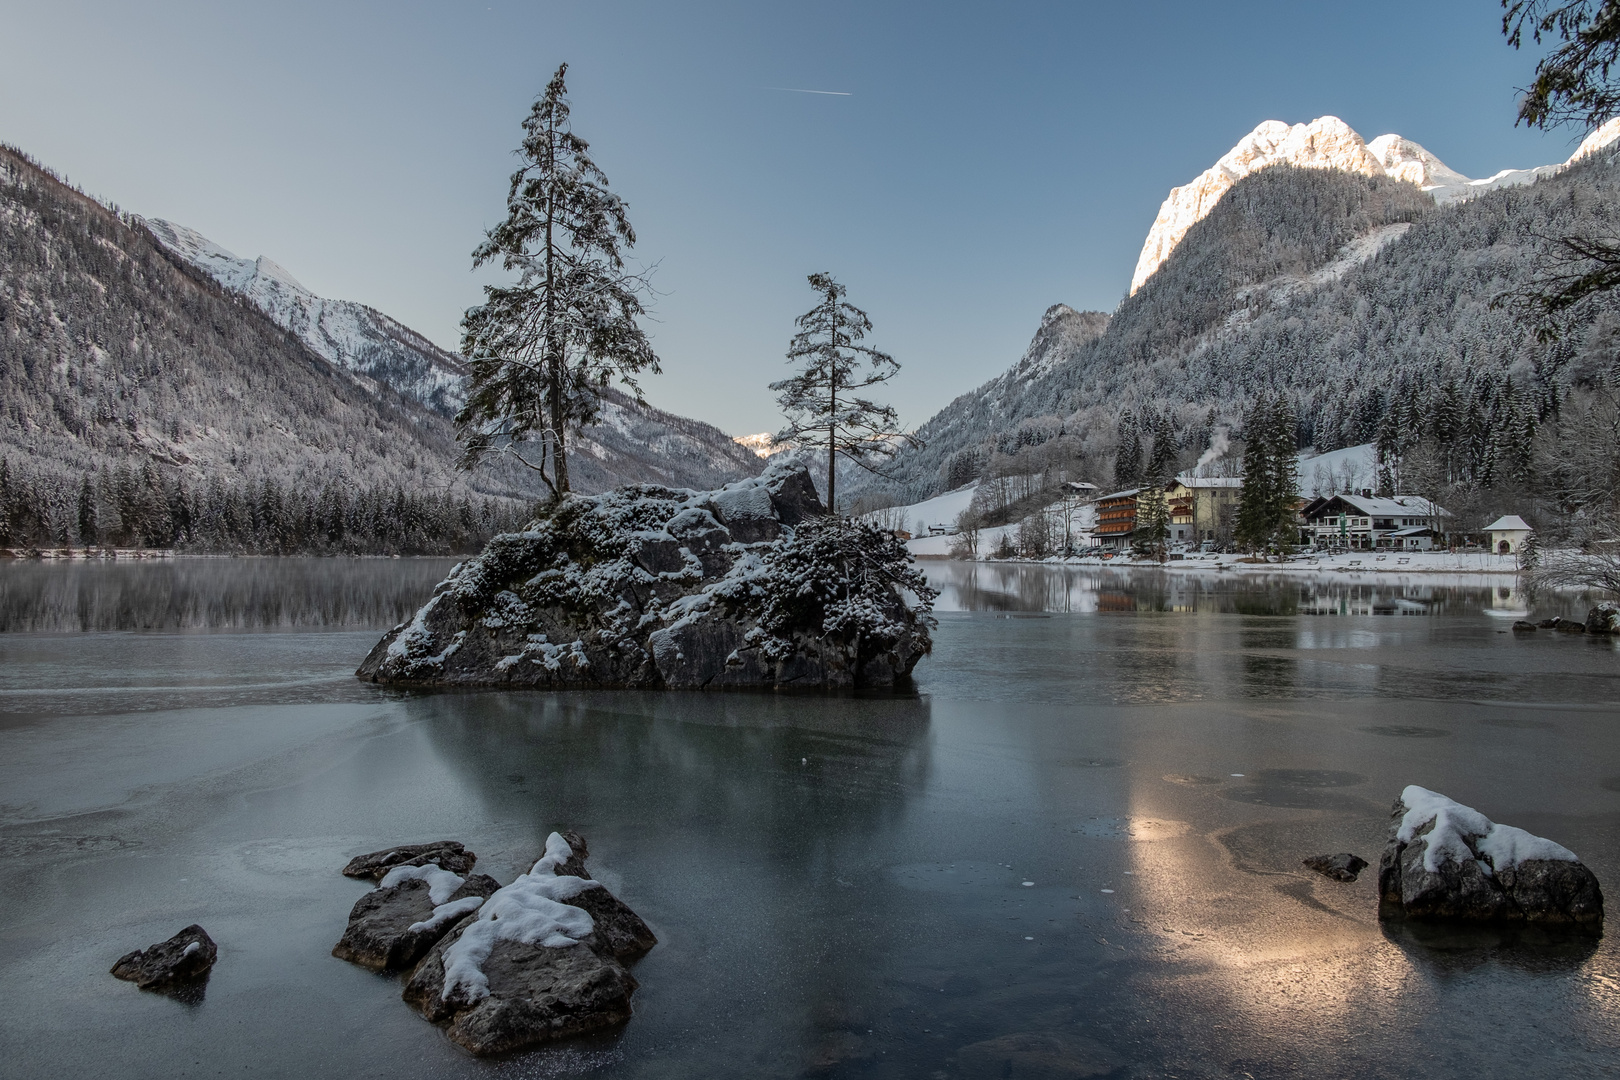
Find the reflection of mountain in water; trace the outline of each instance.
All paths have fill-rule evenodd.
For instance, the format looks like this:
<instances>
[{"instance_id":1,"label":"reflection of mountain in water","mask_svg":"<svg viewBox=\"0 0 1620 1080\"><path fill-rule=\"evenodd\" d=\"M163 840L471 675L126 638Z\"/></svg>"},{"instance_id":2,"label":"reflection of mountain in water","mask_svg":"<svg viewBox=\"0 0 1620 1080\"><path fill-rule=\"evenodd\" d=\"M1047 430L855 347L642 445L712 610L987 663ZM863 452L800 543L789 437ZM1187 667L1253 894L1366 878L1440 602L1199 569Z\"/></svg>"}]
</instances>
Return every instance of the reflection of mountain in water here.
<instances>
[{"instance_id":1,"label":"reflection of mountain in water","mask_svg":"<svg viewBox=\"0 0 1620 1080\"><path fill-rule=\"evenodd\" d=\"M8 560L0 565L0 632L55 632L336 627L385 629L409 618L454 563L447 559L250 559L180 559L114 563L100 562L49 563Z\"/></svg>"},{"instance_id":2,"label":"reflection of mountain in water","mask_svg":"<svg viewBox=\"0 0 1620 1080\"><path fill-rule=\"evenodd\" d=\"M942 590L938 610L1021 612L1203 612L1252 615L1415 615L1464 614L1488 610L1510 615L1522 614L1526 603L1513 578L1457 575L1450 577L1268 574L1170 571L1148 568L1069 567L1010 563L933 562L926 564L931 583Z\"/></svg>"}]
</instances>

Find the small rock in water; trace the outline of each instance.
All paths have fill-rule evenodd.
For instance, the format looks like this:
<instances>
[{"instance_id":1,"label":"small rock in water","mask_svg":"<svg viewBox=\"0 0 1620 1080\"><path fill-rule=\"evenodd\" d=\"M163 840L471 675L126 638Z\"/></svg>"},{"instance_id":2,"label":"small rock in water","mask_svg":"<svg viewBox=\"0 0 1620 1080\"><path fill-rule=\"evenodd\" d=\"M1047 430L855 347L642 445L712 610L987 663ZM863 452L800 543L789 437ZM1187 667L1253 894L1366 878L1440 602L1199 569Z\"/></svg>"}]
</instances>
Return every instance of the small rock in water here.
<instances>
[{"instance_id":1,"label":"small rock in water","mask_svg":"<svg viewBox=\"0 0 1620 1080\"><path fill-rule=\"evenodd\" d=\"M192 924L166 941L127 954L119 959L110 971L117 978L134 982L143 989L154 989L195 979L206 974L218 958L216 945L200 925Z\"/></svg>"},{"instance_id":2,"label":"small rock in water","mask_svg":"<svg viewBox=\"0 0 1620 1080\"><path fill-rule=\"evenodd\" d=\"M1537 621L1536 626L1541 629L1556 629L1562 620L1556 617Z\"/></svg>"},{"instance_id":3,"label":"small rock in water","mask_svg":"<svg viewBox=\"0 0 1620 1080\"><path fill-rule=\"evenodd\" d=\"M1359 873L1369 865L1367 861L1353 854L1348 853L1318 855L1303 860L1303 865L1325 876L1341 882L1352 882L1358 879Z\"/></svg>"},{"instance_id":4,"label":"small rock in water","mask_svg":"<svg viewBox=\"0 0 1620 1080\"><path fill-rule=\"evenodd\" d=\"M1517 633L1535 632L1538 628L1535 623L1525 620L1516 620L1512 625L1512 630Z\"/></svg>"},{"instance_id":5,"label":"small rock in water","mask_svg":"<svg viewBox=\"0 0 1620 1080\"><path fill-rule=\"evenodd\" d=\"M638 984L621 962L655 946L657 938L635 913L584 872L585 840L576 833L550 834L544 855L527 874L492 895L475 914L466 916L430 950L405 987L403 997L431 1021L448 1024L448 1037L476 1055L496 1054L621 1023L631 1016L630 998Z\"/></svg>"},{"instance_id":6,"label":"small rock in water","mask_svg":"<svg viewBox=\"0 0 1620 1080\"><path fill-rule=\"evenodd\" d=\"M345 876L378 881L397 865L420 866L432 864L457 875L466 875L476 862L476 855L466 850L463 844L455 841L444 840L426 843L402 845L354 857L341 871Z\"/></svg>"},{"instance_id":7,"label":"small rock in water","mask_svg":"<svg viewBox=\"0 0 1620 1080\"><path fill-rule=\"evenodd\" d=\"M1479 922L1524 922L1601 927L1603 917L1602 893L1596 877L1566 848L1517 828L1494 823L1479 812L1414 784L1406 788L1394 804L1388 842L1379 867L1380 916Z\"/></svg>"}]
</instances>

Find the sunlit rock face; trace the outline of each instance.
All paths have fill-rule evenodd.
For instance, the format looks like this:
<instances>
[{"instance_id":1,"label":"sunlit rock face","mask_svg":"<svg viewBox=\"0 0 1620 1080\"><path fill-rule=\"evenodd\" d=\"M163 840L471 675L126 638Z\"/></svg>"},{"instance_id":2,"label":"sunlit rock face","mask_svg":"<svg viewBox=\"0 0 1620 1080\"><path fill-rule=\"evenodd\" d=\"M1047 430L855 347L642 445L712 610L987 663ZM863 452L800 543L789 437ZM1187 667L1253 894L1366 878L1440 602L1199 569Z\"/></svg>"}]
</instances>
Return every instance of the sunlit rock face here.
<instances>
[{"instance_id":1,"label":"sunlit rock face","mask_svg":"<svg viewBox=\"0 0 1620 1080\"><path fill-rule=\"evenodd\" d=\"M1274 120L1262 122L1212 166L1188 184L1173 189L1164 201L1147 237L1130 287L1133 293L1166 260L1190 228L1210 212L1222 196L1242 178L1267 167L1284 163L1313 168L1335 168L1371 176L1386 175L1385 167L1356 132L1337 117L1326 116L1305 124L1290 125Z\"/></svg>"},{"instance_id":2,"label":"sunlit rock face","mask_svg":"<svg viewBox=\"0 0 1620 1080\"><path fill-rule=\"evenodd\" d=\"M1532 182L1543 176L1552 175L1620 139L1620 117L1595 130L1565 163L1525 169L1509 169L1475 181L1451 168L1419 144L1395 134L1383 134L1369 143L1339 118L1326 115L1307 124L1288 125L1275 120L1263 122L1191 183L1173 189L1164 201L1146 239L1130 286L1133 294L1172 253L1190 228L1211 211L1222 196L1244 177L1274 165L1287 164L1305 168L1337 169L1375 177L1386 176L1416 185L1441 203L1467 198L1496 188Z\"/></svg>"}]
</instances>

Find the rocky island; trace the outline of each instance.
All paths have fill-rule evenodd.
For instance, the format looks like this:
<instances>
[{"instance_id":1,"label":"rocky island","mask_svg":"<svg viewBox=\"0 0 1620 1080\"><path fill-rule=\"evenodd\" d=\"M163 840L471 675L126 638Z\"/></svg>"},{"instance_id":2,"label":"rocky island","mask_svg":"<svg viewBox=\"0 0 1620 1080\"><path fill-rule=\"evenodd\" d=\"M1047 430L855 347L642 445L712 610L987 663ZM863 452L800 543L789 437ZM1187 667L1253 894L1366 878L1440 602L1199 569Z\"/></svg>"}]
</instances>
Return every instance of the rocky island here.
<instances>
[{"instance_id":1,"label":"rocky island","mask_svg":"<svg viewBox=\"0 0 1620 1080\"><path fill-rule=\"evenodd\" d=\"M364 680L399 684L557 688L887 688L905 679L931 646L929 614L935 594L898 539L888 532L826 514L805 465L789 460L771 465L762 475L704 493L637 484L595 496L571 496L553 505L523 531L496 536L480 555L456 566L414 618L386 634L356 672Z\"/></svg>"}]
</instances>

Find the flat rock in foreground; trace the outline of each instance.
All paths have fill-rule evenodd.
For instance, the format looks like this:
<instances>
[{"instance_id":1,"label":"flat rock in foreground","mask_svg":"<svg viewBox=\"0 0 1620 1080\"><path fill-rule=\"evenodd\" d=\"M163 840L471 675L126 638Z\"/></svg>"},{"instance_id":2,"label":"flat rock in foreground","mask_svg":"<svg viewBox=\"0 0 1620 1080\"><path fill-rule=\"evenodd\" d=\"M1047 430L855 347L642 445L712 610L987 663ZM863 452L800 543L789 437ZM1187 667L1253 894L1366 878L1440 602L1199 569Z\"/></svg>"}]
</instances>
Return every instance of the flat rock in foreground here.
<instances>
[{"instance_id":1,"label":"flat rock in foreground","mask_svg":"<svg viewBox=\"0 0 1620 1080\"><path fill-rule=\"evenodd\" d=\"M435 865L453 874L466 875L476 863L476 855L466 850L463 844L455 841L444 840L418 844L402 845L354 857L342 870L344 876L378 881L395 867L403 865L416 866Z\"/></svg>"},{"instance_id":2,"label":"flat rock in foreground","mask_svg":"<svg viewBox=\"0 0 1620 1080\"><path fill-rule=\"evenodd\" d=\"M121 979L134 982L142 989L159 989L197 979L209 971L217 959L217 946L200 925L193 924L183 929L166 941L123 955L112 968L110 973Z\"/></svg>"},{"instance_id":3,"label":"flat rock in foreground","mask_svg":"<svg viewBox=\"0 0 1620 1080\"><path fill-rule=\"evenodd\" d=\"M594 496L569 496L521 531L495 537L480 555L457 566L413 618L385 635L356 672L364 680L407 684L562 688L887 687L905 678L931 646L928 616L934 593L898 539L871 526L827 517L805 466L792 461L770 465L762 475L707 493L641 485Z\"/></svg>"},{"instance_id":4,"label":"flat rock in foreground","mask_svg":"<svg viewBox=\"0 0 1620 1080\"><path fill-rule=\"evenodd\" d=\"M383 877L378 887L360 898L352 908L346 930L331 954L373 970L400 970L412 966L460 920L474 912L500 887L496 880L480 873L464 878L434 865L406 865L395 866Z\"/></svg>"},{"instance_id":5,"label":"flat rock in foreground","mask_svg":"<svg viewBox=\"0 0 1620 1080\"><path fill-rule=\"evenodd\" d=\"M651 948L657 940L643 921L599 883L583 876L583 841L572 833L579 850L559 833L550 834L544 855L528 873L494 894L429 951L404 988L404 998L430 1020L444 1024L451 1039L478 1056L494 1054L622 1023L631 1015L630 998L638 985L621 961Z\"/></svg>"},{"instance_id":6,"label":"flat rock in foreground","mask_svg":"<svg viewBox=\"0 0 1620 1080\"><path fill-rule=\"evenodd\" d=\"M1596 878L1567 848L1514 827L1495 824L1479 812L1417 785L1407 787L1394 805L1388 843L1381 857L1379 875L1382 916L1467 922L1527 922L1601 927L1603 915L1602 893Z\"/></svg>"}]
</instances>

